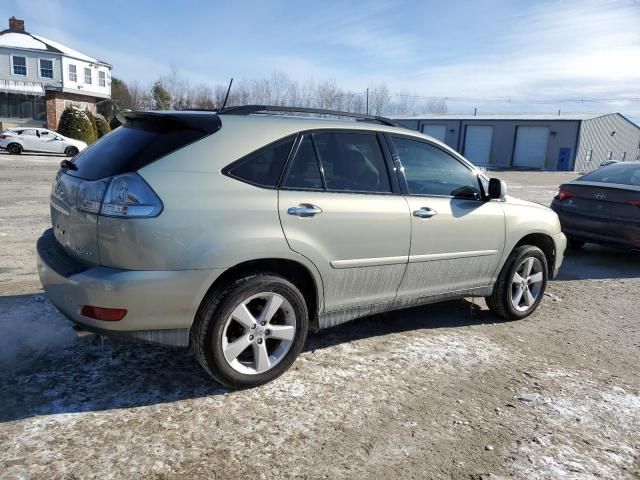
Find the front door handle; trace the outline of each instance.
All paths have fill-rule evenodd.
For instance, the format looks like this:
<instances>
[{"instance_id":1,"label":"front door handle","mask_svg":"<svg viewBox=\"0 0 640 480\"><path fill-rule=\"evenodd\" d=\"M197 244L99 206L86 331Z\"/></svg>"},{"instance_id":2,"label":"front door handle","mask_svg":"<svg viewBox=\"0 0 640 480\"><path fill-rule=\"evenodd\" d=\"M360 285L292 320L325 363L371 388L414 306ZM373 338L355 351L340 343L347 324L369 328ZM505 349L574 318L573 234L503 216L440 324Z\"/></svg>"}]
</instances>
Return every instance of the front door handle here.
<instances>
[{"instance_id":1,"label":"front door handle","mask_svg":"<svg viewBox=\"0 0 640 480\"><path fill-rule=\"evenodd\" d=\"M427 207L422 207L421 209L415 210L414 209L413 214L415 217L424 218L430 218L436 215L437 213L436 211Z\"/></svg>"},{"instance_id":2,"label":"front door handle","mask_svg":"<svg viewBox=\"0 0 640 480\"><path fill-rule=\"evenodd\" d=\"M287 213L290 215L301 217L313 217L318 214L322 213L322 209L315 205L306 203L302 203L296 207L292 207L288 208Z\"/></svg>"}]
</instances>

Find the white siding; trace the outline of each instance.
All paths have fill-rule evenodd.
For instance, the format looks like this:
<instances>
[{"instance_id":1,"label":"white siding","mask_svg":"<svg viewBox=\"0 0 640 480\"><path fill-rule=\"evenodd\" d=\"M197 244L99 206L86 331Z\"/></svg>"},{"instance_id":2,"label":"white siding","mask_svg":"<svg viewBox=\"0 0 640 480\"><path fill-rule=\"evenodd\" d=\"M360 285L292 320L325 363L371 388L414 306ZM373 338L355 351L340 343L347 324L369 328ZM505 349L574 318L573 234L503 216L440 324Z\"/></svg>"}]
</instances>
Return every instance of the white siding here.
<instances>
[{"instance_id":1,"label":"white siding","mask_svg":"<svg viewBox=\"0 0 640 480\"><path fill-rule=\"evenodd\" d=\"M69 91L73 91L79 94L89 95L96 94L102 97L110 97L111 93L111 75L109 67L67 57L62 57L63 73L63 88ZM76 65L77 81L75 82L69 80L68 65L71 64ZM92 73L92 81L91 85L85 84L85 77L84 72L85 68L90 68ZM106 80L106 84L104 88L99 86L99 71L105 72Z\"/></svg>"}]
</instances>

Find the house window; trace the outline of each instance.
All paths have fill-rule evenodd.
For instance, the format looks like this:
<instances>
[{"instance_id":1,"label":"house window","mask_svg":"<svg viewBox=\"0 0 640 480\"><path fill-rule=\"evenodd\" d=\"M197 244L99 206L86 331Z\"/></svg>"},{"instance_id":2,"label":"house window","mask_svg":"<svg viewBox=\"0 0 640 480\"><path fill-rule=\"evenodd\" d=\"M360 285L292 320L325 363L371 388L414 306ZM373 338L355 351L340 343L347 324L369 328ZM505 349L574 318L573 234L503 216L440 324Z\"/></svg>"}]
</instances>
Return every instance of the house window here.
<instances>
[{"instance_id":1,"label":"house window","mask_svg":"<svg viewBox=\"0 0 640 480\"><path fill-rule=\"evenodd\" d=\"M612 151L608 151L607 154L607 160L611 160L612 158L612 153L613 153Z\"/></svg>"},{"instance_id":2,"label":"house window","mask_svg":"<svg viewBox=\"0 0 640 480\"><path fill-rule=\"evenodd\" d=\"M22 56L13 56L12 54L11 59L12 67L12 71L13 75L27 76L26 57Z\"/></svg>"},{"instance_id":3,"label":"house window","mask_svg":"<svg viewBox=\"0 0 640 480\"><path fill-rule=\"evenodd\" d=\"M68 66L68 77L69 81L73 82L77 82L77 72L76 65L70 64Z\"/></svg>"},{"instance_id":4,"label":"house window","mask_svg":"<svg viewBox=\"0 0 640 480\"><path fill-rule=\"evenodd\" d=\"M53 71L53 60L45 59L39 59L40 73L40 77L42 78L46 78L53 79L54 76Z\"/></svg>"},{"instance_id":5,"label":"house window","mask_svg":"<svg viewBox=\"0 0 640 480\"><path fill-rule=\"evenodd\" d=\"M626 156L627 152L625 151L626 152L622 152L621 159L621 161L625 161L626 160Z\"/></svg>"},{"instance_id":6,"label":"house window","mask_svg":"<svg viewBox=\"0 0 640 480\"><path fill-rule=\"evenodd\" d=\"M99 86L102 87L106 87L106 73L102 71L100 71L98 72L99 76Z\"/></svg>"},{"instance_id":7,"label":"house window","mask_svg":"<svg viewBox=\"0 0 640 480\"><path fill-rule=\"evenodd\" d=\"M587 162L591 162L592 156L592 150L588 150L586 153L585 157L585 161Z\"/></svg>"},{"instance_id":8,"label":"house window","mask_svg":"<svg viewBox=\"0 0 640 480\"><path fill-rule=\"evenodd\" d=\"M84 71L84 83L88 85L91 85L92 83L92 72L90 68L85 68Z\"/></svg>"}]
</instances>

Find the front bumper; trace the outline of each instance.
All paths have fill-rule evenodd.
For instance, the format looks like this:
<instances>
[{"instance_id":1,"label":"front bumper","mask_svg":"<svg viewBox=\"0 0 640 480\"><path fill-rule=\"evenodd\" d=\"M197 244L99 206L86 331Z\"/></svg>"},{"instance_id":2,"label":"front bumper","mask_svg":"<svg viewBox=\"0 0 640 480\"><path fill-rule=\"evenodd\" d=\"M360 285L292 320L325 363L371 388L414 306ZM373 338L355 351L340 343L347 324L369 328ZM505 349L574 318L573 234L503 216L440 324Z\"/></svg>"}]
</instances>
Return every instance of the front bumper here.
<instances>
[{"instance_id":1,"label":"front bumper","mask_svg":"<svg viewBox=\"0 0 640 480\"><path fill-rule=\"evenodd\" d=\"M123 336L155 343L184 346L188 345L189 331L198 307L211 284L225 270L221 269L165 271L134 271L100 267L87 267L73 259L58 245L50 229L37 242L37 266L39 277L46 294L55 306L68 318L88 330L107 335ZM103 321L81 316L80 311L85 304L105 308L123 308L127 310L126 316L120 321Z\"/></svg>"},{"instance_id":2,"label":"front bumper","mask_svg":"<svg viewBox=\"0 0 640 480\"><path fill-rule=\"evenodd\" d=\"M563 261L566 248L567 242L566 236L562 232L552 236L554 242L555 248L555 260L553 268L553 277L551 278L556 278Z\"/></svg>"}]
</instances>

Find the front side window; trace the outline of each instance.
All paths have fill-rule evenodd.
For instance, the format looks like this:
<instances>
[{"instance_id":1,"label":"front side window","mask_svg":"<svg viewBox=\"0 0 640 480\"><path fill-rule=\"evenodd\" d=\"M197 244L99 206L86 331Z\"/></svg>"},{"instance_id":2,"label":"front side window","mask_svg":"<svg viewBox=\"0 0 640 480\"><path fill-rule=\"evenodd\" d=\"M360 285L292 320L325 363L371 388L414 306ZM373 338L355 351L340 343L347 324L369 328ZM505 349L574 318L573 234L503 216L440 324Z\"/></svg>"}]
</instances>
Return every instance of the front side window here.
<instances>
[{"instance_id":1,"label":"front side window","mask_svg":"<svg viewBox=\"0 0 640 480\"><path fill-rule=\"evenodd\" d=\"M401 161L409 192L414 195L430 195L460 197L479 199L481 194L477 175L454 157L440 148L427 143L402 137L393 137L392 138L397 153Z\"/></svg>"},{"instance_id":2,"label":"front side window","mask_svg":"<svg viewBox=\"0 0 640 480\"><path fill-rule=\"evenodd\" d=\"M323 188L321 174L318 161L313 144L311 135L305 135L302 140L296 152L288 172L287 177L283 184L283 188L322 190Z\"/></svg>"},{"instance_id":3,"label":"front side window","mask_svg":"<svg viewBox=\"0 0 640 480\"><path fill-rule=\"evenodd\" d=\"M20 56L12 56L12 73L15 75L26 76L27 74L26 57Z\"/></svg>"},{"instance_id":4,"label":"front side window","mask_svg":"<svg viewBox=\"0 0 640 480\"><path fill-rule=\"evenodd\" d=\"M68 77L69 81L73 82L77 82L77 72L76 65L70 64L68 66Z\"/></svg>"},{"instance_id":5,"label":"front side window","mask_svg":"<svg viewBox=\"0 0 640 480\"><path fill-rule=\"evenodd\" d=\"M265 187L272 188L276 187L286 161L293 145L295 137L291 136L278 141L256 151L233 163L224 169L223 173L242 181L252 184Z\"/></svg>"},{"instance_id":6,"label":"front side window","mask_svg":"<svg viewBox=\"0 0 640 480\"><path fill-rule=\"evenodd\" d=\"M376 135L371 133L319 133L313 135L320 159L320 163L323 170L326 190L331 191L390 193L391 189L390 182L383 155Z\"/></svg>"},{"instance_id":7,"label":"front side window","mask_svg":"<svg viewBox=\"0 0 640 480\"><path fill-rule=\"evenodd\" d=\"M53 61L48 59L41 59L39 60L40 64L40 77L45 78L53 79L54 76L53 71Z\"/></svg>"},{"instance_id":8,"label":"front side window","mask_svg":"<svg viewBox=\"0 0 640 480\"><path fill-rule=\"evenodd\" d=\"M90 68L85 68L84 71L84 83L89 85L92 84L92 72Z\"/></svg>"},{"instance_id":9,"label":"front side window","mask_svg":"<svg viewBox=\"0 0 640 480\"><path fill-rule=\"evenodd\" d=\"M106 76L105 72L101 71L97 73L99 73L99 86L101 87L105 87L106 85Z\"/></svg>"}]
</instances>

